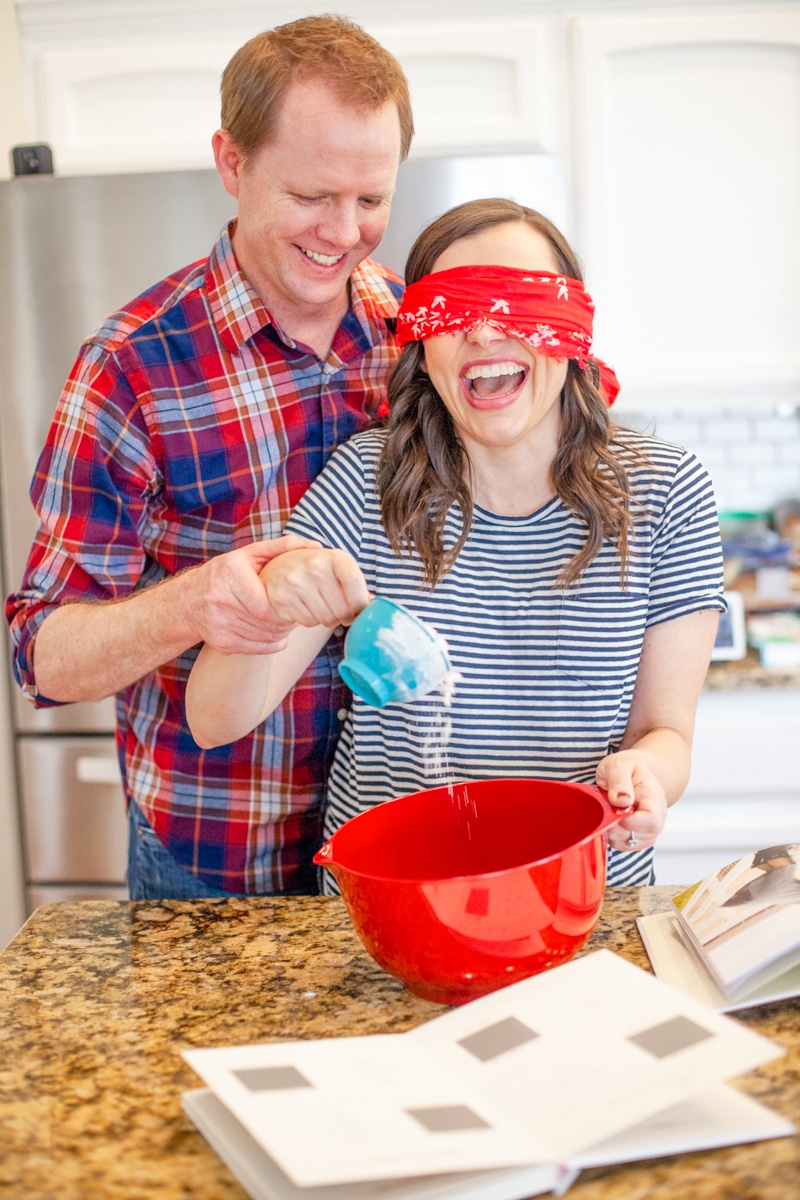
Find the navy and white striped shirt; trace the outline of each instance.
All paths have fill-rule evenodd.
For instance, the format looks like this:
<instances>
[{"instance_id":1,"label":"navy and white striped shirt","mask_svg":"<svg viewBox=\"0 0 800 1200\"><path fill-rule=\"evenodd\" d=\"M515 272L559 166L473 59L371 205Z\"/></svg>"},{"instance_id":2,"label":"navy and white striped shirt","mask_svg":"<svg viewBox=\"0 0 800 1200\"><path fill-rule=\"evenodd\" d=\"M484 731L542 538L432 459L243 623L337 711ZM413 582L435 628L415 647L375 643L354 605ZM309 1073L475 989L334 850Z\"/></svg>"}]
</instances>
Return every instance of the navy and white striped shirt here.
<instances>
[{"instance_id":1,"label":"navy and white striped shirt","mask_svg":"<svg viewBox=\"0 0 800 1200\"><path fill-rule=\"evenodd\" d=\"M451 571L431 590L421 585L422 569L416 558L396 557L384 533L374 477L385 434L377 429L357 435L339 449L297 506L286 529L348 552L358 561L370 590L401 602L446 638L453 666L462 676L448 710L439 694L377 710L356 697L343 725L328 785L326 838L346 820L368 806L449 781L521 776L593 783L599 760L619 746L627 720L646 627L706 608L724 611L719 527L710 479L695 457L684 450L639 433L619 431L617 442L639 451L641 459L629 468L629 480L639 518L633 535L627 588L621 588L615 549L606 543L578 582L568 589L555 590L553 580L585 541L585 527L556 497L528 517L501 517L476 506L471 531ZM652 848L637 853L610 851L608 883L619 885L652 882ZM453 545L460 532L460 515L454 507L445 521L445 545ZM443 750L442 724L449 719L452 731Z\"/></svg>"}]
</instances>

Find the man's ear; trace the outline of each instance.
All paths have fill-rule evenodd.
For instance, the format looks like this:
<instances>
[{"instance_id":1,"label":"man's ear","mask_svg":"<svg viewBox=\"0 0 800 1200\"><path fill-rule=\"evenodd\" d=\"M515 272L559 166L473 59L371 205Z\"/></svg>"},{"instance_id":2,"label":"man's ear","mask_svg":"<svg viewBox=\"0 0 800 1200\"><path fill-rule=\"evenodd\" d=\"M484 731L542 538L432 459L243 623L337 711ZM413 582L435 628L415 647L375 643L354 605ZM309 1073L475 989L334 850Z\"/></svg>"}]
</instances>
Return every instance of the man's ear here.
<instances>
[{"instance_id":1,"label":"man's ear","mask_svg":"<svg viewBox=\"0 0 800 1200\"><path fill-rule=\"evenodd\" d=\"M243 161L243 157L240 150L227 130L220 129L213 134L211 143L217 170L220 176L226 191L234 197L238 197L239 185Z\"/></svg>"}]
</instances>

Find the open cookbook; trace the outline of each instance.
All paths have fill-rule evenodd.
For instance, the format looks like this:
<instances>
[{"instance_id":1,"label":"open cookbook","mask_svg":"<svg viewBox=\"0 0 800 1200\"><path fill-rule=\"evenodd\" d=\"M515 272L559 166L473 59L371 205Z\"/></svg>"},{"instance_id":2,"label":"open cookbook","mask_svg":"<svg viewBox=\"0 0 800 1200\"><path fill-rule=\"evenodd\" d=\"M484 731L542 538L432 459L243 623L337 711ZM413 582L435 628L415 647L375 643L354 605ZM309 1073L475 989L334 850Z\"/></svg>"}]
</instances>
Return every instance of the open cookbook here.
<instances>
[{"instance_id":1,"label":"open cookbook","mask_svg":"<svg viewBox=\"0 0 800 1200\"><path fill-rule=\"evenodd\" d=\"M731 1011L800 995L800 842L766 847L741 857L674 897L670 911L639 918L637 923L655 973L660 978L721 1011Z\"/></svg>"},{"instance_id":2,"label":"open cookbook","mask_svg":"<svg viewBox=\"0 0 800 1200\"><path fill-rule=\"evenodd\" d=\"M472 1001L406 1033L184 1051L184 1056L207 1087L183 1094L183 1108L255 1200L515 1200L546 1192L562 1193L583 1168L793 1134L794 1126L723 1082L782 1055L782 1047L676 990L604 949Z\"/></svg>"}]
</instances>

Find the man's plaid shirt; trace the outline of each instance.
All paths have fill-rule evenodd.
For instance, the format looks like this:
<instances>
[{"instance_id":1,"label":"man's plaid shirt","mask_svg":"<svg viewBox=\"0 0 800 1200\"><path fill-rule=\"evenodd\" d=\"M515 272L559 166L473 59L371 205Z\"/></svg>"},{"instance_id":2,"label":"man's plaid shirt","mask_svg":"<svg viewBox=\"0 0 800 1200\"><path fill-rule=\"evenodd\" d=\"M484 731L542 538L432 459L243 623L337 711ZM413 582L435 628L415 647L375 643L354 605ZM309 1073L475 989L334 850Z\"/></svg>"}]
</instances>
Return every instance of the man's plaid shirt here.
<instances>
[{"instance_id":1,"label":"man's plaid shirt","mask_svg":"<svg viewBox=\"0 0 800 1200\"><path fill-rule=\"evenodd\" d=\"M338 444L369 423L386 397L386 379L398 355L391 331L402 286L397 276L366 259L351 278L351 305L325 362L282 335L238 268L226 228L208 257L163 280L110 318L86 341L63 392L30 491L41 522L20 591L8 598L6 612L15 642L15 672L22 689L40 706L51 702L36 693L33 671L35 633L54 606L70 602L117 599L240 545L277 537L294 506ZM278 711L249 736L216 750L202 751L195 745L184 719L184 689L197 647L140 680L117 697L118 744L125 786L174 858L208 883L231 891L261 893L306 887L313 878L312 853L319 845L324 784L346 696L335 668L342 649L334 637Z\"/></svg>"}]
</instances>

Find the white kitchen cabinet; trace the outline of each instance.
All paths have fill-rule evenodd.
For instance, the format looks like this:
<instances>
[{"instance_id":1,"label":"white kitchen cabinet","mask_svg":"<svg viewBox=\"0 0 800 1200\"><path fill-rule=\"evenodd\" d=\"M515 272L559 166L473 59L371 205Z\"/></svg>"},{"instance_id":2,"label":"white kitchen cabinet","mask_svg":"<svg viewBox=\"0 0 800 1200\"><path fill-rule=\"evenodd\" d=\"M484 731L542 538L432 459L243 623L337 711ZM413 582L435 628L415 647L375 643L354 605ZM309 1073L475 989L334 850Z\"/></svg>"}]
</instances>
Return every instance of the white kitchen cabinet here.
<instances>
[{"instance_id":1,"label":"white kitchen cabinet","mask_svg":"<svg viewBox=\"0 0 800 1200\"><path fill-rule=\"evenodd\" d=\"M566 90L556 21L535 16L493 16L491 20L474 20L462 11L444 20L405 20L403 24L369 24L370 32L399 59L407 76L413 103L416 132L411 154L419 156L464 152L533 151L553 154L564 152ZM491 193L491 179L486 178L487 194Z\"/></svg>"},{"instance_id":2,"label":"white kitchen cabinet","mask_svg":"<svg viewBox=\"0 0 800 1200\"><path fill-rule=\"evenodd\" d=\"M138 20L135 37L123 36L126 4L119 4L93 32L64 38L62 25L49 30L19 6L30 35L25 41L28 81L38 138L53 147L57 172L65 175L214 167L209 138L219 123L219 81L223 68L240 44L265 27L264 13L245 12L233 31L222 9L217 32L209 29L208 17L189 33L166 14ZM407 74L414 103L416 134L412 153L418 156L464 151L531 150L562 153L564 147L566 90L559 60L558 24L551 20L524 15L475 20L461 12L442 20L405 17L394 8L387 24L387 7L376 4L360 22L399 58Z\"/></svg>"},{"instance_id":3,"label":"white kitchen cabinet","mask_svg":"<svg viewBox=\"0 0 800 1200\"><path fill-rule=\"evenodd\" d=\"M668 814L667 825L658 842L656 852L657 883L691 883L752 850L789 841L800 842L800 768L797 748L800 741L800 690L776 688L763 690L706 691L701 696L696 723L691 780L684 795Z\"/></svg>"},{"instance_id":4,"label":"white kitchen cabinet","mask_svg":"<svg viewBox=\"0 0 800 1200\"><path fill-rule=\"evenodd\" d=\"M223 68L240 44L226 37L212 41L171 42L159 40L139 43L48 46L38 50L32 64L32 82L41 139L53 148L56 172L61 175L103 174L185 168L214 168L210 137L219 125L219 80Z\"/></svg>"},{"instance_id":5,"label":"white kitchen cabinet","mask_svg":"<svg viewBox=\"0 0 800 1200\"><path fill-rule=\"evenodd\" d=\"M575 134L576 229L597 308L595 346L614 364L622 383L620 406L650 410L663 401L674 407L703 400L718 408L769 403L800 395L800 294L796 286L800 257L800 7L682 11L644 7L621 16L574 20L571 33Z\"/></svg>"}]
</instances>

